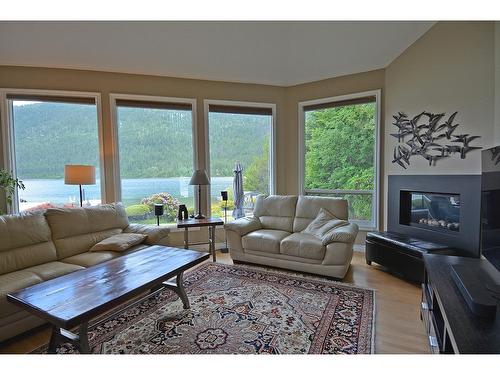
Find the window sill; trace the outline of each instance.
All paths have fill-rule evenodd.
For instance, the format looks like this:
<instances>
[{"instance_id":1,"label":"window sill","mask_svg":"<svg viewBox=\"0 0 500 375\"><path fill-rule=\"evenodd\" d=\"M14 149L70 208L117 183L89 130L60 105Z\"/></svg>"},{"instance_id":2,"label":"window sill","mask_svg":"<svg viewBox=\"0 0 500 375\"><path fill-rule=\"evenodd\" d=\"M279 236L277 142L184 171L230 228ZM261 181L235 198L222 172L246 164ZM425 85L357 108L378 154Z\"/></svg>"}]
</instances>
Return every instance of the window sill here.
<instances>
[{"instance_id":1,"label":"window sill","mask_svg":"<svg viewBox=\"0 0 500 375\"><path fill-rule=\"evenodd\" d=\"M378 230L374 227L372 222L364 220L358 220L352 219L348 222L354 223L358 225L360 231L375 231Z\"/></svg>"},{"instance_id":2,"label":"window sill","mask_svg":"<svg viewBox=\"0 0 500 375\"><path fill-rule=\"evenodd\" d=\"M180 232L184 232L184 229L182 228L177 228L177 224L172 223L170 224L160 224L160 227L164 227L170 229L170 232L173 233ZM195 227L193 228L189 228L189 231L198 231L202 229L199 227ZM151 224L149 225L158 226L155 224Z\"/></svg>"}]
</instances>

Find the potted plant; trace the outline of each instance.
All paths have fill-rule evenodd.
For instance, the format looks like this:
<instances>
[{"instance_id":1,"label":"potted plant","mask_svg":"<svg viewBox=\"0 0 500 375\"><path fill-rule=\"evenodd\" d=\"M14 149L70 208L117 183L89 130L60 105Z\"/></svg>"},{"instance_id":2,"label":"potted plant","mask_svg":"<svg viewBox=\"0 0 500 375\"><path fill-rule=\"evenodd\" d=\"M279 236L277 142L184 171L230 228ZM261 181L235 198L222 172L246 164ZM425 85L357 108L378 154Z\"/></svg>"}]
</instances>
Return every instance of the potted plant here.
<instances>
[{"instance_id":1,"label":"potted plant","mask_svg":"<svg viewBox=\"0 0 500 375\"><path fill-rule=\"evenodd\" d=\"M13 177L11 173L3 169L0 169L0 190L5 191L6 201L8 206L12 205L12 200L15 193L16 188L24 190L25 188L23 182L18 179ZM0 208L0 214L4 213Z\"/></svg>"}]
</instances>

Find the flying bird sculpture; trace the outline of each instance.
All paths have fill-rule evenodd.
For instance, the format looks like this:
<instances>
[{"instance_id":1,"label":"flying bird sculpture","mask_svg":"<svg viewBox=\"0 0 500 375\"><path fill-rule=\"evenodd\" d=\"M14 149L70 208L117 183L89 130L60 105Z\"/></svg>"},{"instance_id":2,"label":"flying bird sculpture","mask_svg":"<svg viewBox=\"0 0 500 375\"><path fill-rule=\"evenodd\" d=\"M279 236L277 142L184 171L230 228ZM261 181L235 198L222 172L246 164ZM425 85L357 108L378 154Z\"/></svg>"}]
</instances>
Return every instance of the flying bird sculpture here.
<instances>
[{"instance_id":1,"label":"flying bird sculpture","mask_svg":"<svg viewBox=\"0 0 500 375\"><path fill-rule=\"evenodd\" d=\"M480 149L483 147L475 146L469 144L481 136L466 134L454 135L454 133L460 124L454 122L458 112L454 112L445 120L446 113L434 114L423 110L422 112L410 119L406 113L400 112L393 116L394 121L393 124L397 129L397 133L391 133L390 135L396 138L399 144L394 147L393 158L392 163L395 163L406 169L410 164L411 157L416 156L420 156L428 161L430 166L435 166L437 161L441 159L450 157L455 154L460 154L460 159L465 159L467 154L471 151ZM500 163L500 146L499 149L492 158L496 163ZM442 140L448 140L454 144L441 144Z\"/></svg>"}]
</instances>

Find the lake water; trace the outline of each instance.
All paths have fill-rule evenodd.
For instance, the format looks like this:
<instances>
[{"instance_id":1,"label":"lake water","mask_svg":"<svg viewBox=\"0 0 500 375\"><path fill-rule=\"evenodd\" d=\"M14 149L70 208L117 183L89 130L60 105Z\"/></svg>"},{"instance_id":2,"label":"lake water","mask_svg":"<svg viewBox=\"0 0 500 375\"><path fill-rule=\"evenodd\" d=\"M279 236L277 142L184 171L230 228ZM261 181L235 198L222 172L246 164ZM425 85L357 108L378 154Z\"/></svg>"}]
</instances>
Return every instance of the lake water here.
<instances>
[{"instance_id":1,"label":"lake water","mask_svg":"<svg viewBox=\"0 0 500 375\"><path fill-rule=\"evenodd\" d=\"M138 203L141 199L156 193L162 192L166 192L180 200L185 200L193 197L193 186L188 185L190 177L178 177L176 178L125 179L122 179L122 196L125 204L131 204ZM72 202L79 202L79 190L78 186L72 185L65 185L63 179L45 179L41 180L23 180L26 190L19 190L19 198L27 202L20 205L28 208L37 203L48 202L62 204ZM220 191L225 190L232 187L233 177L213 177L211 187L211 196L216 197L220 197ZM95 185L83 186L86 195L86 199L91 201L100 200L100 182L98 179Z\"/></svg>"}]
</instances>

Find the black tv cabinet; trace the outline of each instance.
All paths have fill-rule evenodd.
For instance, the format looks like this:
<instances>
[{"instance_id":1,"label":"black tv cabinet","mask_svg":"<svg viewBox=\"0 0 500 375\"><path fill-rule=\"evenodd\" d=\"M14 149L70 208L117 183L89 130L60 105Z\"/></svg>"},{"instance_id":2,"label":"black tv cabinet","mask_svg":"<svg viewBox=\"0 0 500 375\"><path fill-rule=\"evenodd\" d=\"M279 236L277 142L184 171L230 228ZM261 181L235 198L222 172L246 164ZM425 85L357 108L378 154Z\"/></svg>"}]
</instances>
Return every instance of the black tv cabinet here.
<instances>
[{"instance_id":1,"label":"black tv cabinet","mask_svg":"<svg viewBox=\"0 0 500 375\"><path fill-rule=\"evenodd\" d=\"M486 268L494 269L486 260L482 259L432 254L424 254L425 275L422 287L421 317L428 335L430 348L432 353L457 354L471 354L500 353L500 308L497 308L496 316L487 318L473 314L453 279L451 265L466 266L473 270L480 272Z\"/></svg>"}]
</instances>

